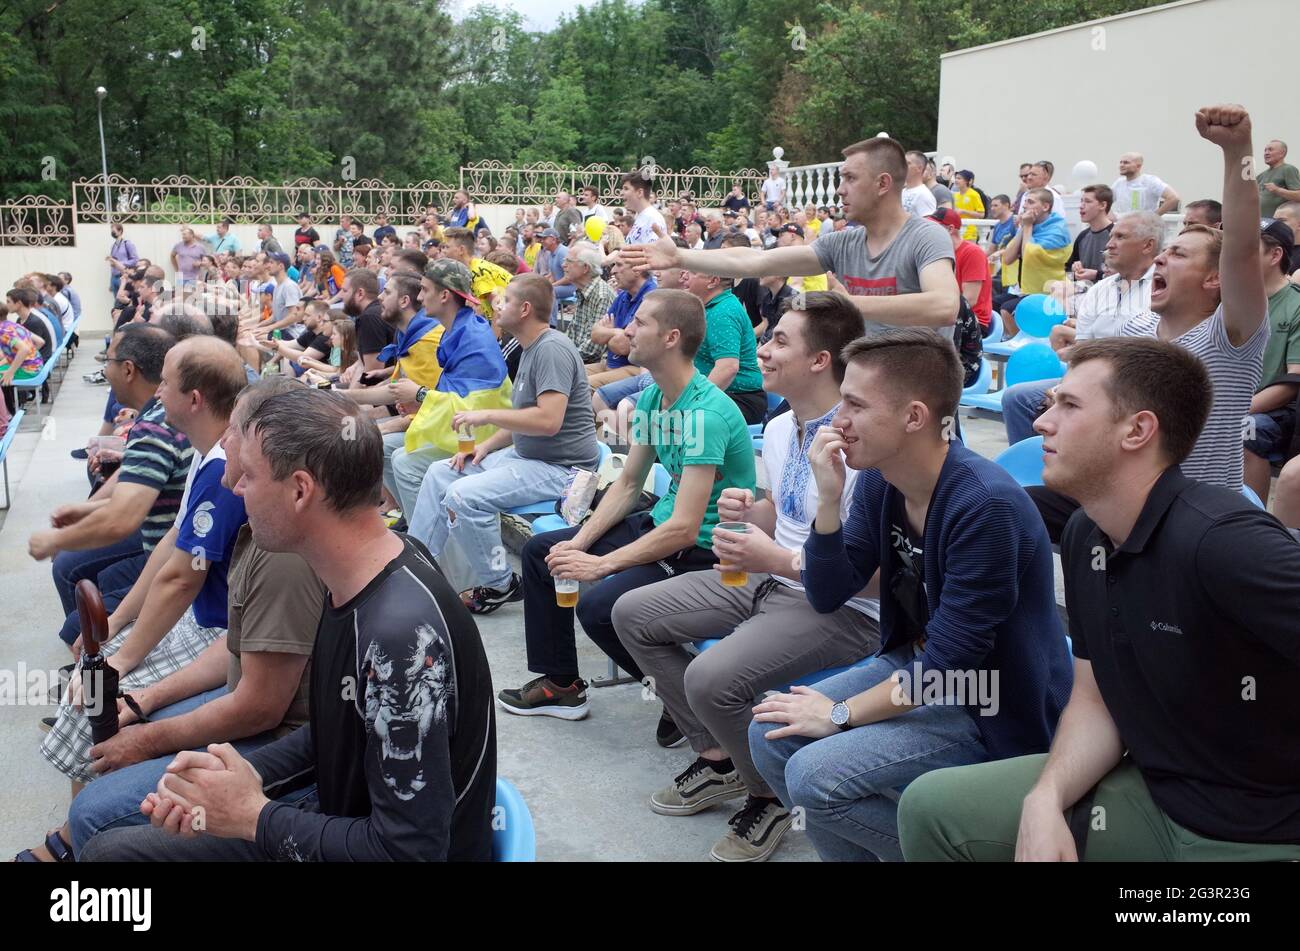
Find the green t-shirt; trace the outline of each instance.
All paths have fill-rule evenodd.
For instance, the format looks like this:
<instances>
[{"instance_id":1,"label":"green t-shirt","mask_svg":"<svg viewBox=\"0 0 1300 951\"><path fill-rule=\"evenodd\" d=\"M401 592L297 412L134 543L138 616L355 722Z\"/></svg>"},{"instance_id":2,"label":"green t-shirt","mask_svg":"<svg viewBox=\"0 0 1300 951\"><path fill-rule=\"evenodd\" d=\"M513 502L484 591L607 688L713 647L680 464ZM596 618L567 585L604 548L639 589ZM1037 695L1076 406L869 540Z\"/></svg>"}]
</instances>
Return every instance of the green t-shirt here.
<instances>
[{"instance_id":1,"label":"green t-shirt","mask_svg":"<svg viewBox=\"0 0 1300 951\"><path fill-rule=\"evenodd\" d=\"M1300 190L1300 173L1295 166L1284 162L1273 168L1267 168L1256 176L1260 193L1261 213L1262 217L1273 217L1277 208L1288 200L1282 196L1271 193L1264 186L1270 182L1288 190Z\"/></svg>"},{"instance_id":2,"label":"green t-shirt","mask_svg":"<svg viewBox=\"0 0 1300 951\"><path fill-rule=\"evenodd\" d=\"M671 475L669 491L655 504L651 517L656 526L666 521L672 513L685 466L708 465L716 467L714 483L697 539L698 546L709 550L712 546L712 531L718 521L717 502L722 490L729 487L756 490L755 453L747 425L737 405L702 374L697 372L675 402L667 409L661 408L662 396L659 385L653 384L641 392L632 421L631 438L633 444L648 444L654 446L658 460Z\"/></svg>"},{"instance_id":3,"label":"green t-shirt","mask_svg":"<svg viewBox=\"0 0 1300 951\"><path fill-rule=\"evenodd\" d=\"M719 359L734 358L739 360L739 368L735 377L726 389L727 393L736 394L762 390L762 377L757 365L756 354L757 347L752 325L743 305L729 288L705 304L706 326L705 338L694 359L697 370L707 378Z\"/></svg>"},{"instance_id":4,"label":"green t-shirt","mask_svg":"<svg viewBox=\"0 0 1300 951\"><path fill-rule=\"evenodd\" d=\"M1289 283L1268 299L1270 332L1264 351L1260 386L1266 386L1285 372L1288 364L1300 364L1300 289Z\"/></svg>"}]
</instances>

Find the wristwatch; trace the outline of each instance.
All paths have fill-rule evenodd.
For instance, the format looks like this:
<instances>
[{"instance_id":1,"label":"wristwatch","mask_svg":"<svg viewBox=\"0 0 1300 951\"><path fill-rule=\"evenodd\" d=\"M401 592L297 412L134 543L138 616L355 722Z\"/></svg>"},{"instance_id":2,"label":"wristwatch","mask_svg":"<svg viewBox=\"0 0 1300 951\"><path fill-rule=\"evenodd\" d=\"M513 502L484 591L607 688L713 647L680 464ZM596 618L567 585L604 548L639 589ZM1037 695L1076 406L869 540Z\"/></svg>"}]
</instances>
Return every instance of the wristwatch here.
<instances>
[{"instance_id":1,"label":"wristwatch","mask_svg":"<svg viewBox=\"0 0 1300 951\"><path fill-rule=\"evenodd\" d=\"M415 397L416 402L422 403L425 399L429 391L428 386L420 386L417 391Z\"/></svg>"},{"instance_id":2,"label":"wristwatch","mask_svg":"<svg viewBox=\"0 0 1300 951\"><path fill-rule=\"evenodd\" d=\"M850 722L850 711L846 702L842 701L838 701L833 704L830 713L830 721L841 731L846 731L852 728Z\"/></svg>"}]
</instances>

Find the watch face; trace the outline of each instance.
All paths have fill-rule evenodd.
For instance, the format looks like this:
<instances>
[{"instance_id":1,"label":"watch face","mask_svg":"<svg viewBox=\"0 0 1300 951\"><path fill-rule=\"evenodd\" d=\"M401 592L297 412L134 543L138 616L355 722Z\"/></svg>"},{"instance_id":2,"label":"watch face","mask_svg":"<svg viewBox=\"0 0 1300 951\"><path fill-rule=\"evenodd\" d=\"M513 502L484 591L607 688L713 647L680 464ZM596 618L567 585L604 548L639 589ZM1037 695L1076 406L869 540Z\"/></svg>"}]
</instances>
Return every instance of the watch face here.
<instances>
[{"instance_id":1,"label":"watch face","mask_svg":"<svg viewBox=\"0 0 1300 951\"><path fill-rule=\"evenodd\" d=\"M849 710L846 703L842 702L837 702L832 707L830 718L833 724L837 726L843 726L848 722L849 716Z\"/></svg>"}]
</instances>

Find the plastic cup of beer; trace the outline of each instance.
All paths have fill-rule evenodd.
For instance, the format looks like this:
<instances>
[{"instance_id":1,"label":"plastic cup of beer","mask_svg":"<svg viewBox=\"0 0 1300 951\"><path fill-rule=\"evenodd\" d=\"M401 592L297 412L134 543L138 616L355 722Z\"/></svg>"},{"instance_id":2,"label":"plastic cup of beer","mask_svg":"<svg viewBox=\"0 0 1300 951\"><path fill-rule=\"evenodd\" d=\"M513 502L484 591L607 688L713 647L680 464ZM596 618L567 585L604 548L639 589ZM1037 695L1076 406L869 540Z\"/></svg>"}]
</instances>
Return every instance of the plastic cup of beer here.
<instances>
[{"instance_id":1,"label":"plastic cup of beer","mask_svg":"<svg viewBox=\"0 0 1300 951\"><path fill-rule=\"evenodd\" d=\"M724 563L721 567L721 581L724 586L743 587L748 583L748 571L741 569L728 567ZM742 534L749 533L749 524L744 522L720 522L714 531L719 530Z\"/></svg>"},{"instance_id":2,"label":"plastic cup of beer","mask_svg":"<svg viewBox=\"0 0 1300 951\"><path fill-rule=\"evenodd\" d=\"M476 445L475 435L471 426L467 425L463 425L457 429L458 447L458 452L462 453L471 454L475 451Z\"/></svg>"},{"instance_id":3,"label":"plastic cup of beer","mask_svg":"<svg viewBox=\"0 0 1300 951\"><path fill-rule=\"evenodd\" d=\"M577 605L579 597L579 581L572 579L553 578L555 588L557 605L563 608L571 608Z\"/></svg>"}]
</instances>

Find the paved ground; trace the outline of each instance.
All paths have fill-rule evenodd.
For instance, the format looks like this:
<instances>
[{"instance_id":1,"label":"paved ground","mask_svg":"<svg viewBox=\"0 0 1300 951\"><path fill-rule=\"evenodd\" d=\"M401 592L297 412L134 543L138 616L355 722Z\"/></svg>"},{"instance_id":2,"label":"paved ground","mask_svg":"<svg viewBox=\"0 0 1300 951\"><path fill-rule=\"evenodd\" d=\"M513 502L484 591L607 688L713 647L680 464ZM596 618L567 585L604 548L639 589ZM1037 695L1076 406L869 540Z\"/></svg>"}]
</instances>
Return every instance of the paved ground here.
<instances>
[{"instance_id":1,"label":"paved ground","mask_svg":"<svg viewBox=\"0 0 1300 951\"><path fill-rule=\"evenodd\" d=\"M498 714L500 772L519 786L536 820L539 860L706 860L710 845L726 830L727 808L685 818L661 817L649 812L647 797L691 761L688 750L661 750L652 739L660 706L643 698L640 684L592 690L592 714L576 723ZM56 400L56 409L43 431L30 422L18 436L10 453L10 479L15 501L0 527L0 707L0 860L40 841L44 831L61 823L70 798L67 783L39 754L38 720L53 708L16 703L4 680L23 679L25 669L53 670L70 658L55 633L63 617L46 563L36 564L25 554L28 535L47 524L48 512L60 503L85 497L84 468L67 455L98 428L105 390L82 383L81 375L95 368L88 346L78 355ZM522 605L511 605L480 623L496 687L516 686L530 678L523 663ZM982 421L963 421L969 445L990 457L1006 445L999 425ZM791 833L777 854L778 860L811 860L816 857L803 834ZM604 674L605 658L587 639L579 636L580 659L586 678Z\"/></svg>"}]
</instances>

